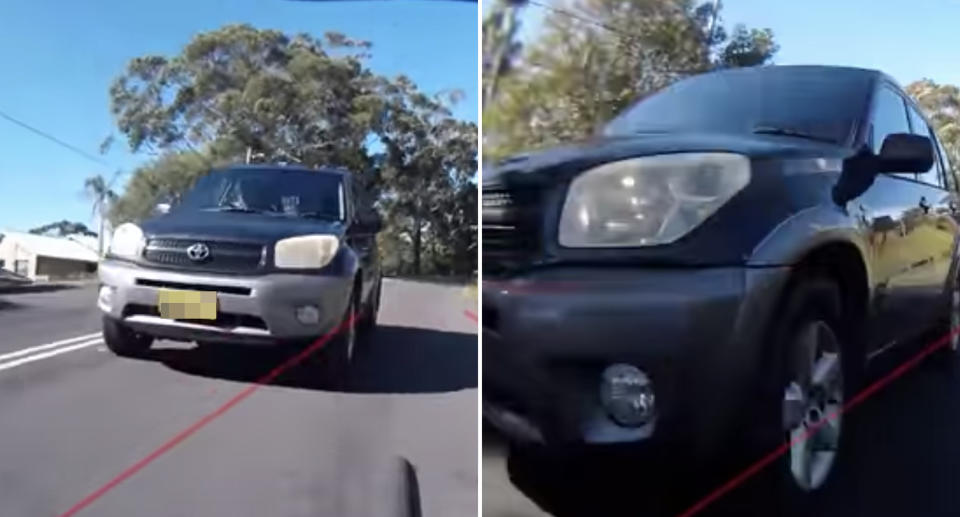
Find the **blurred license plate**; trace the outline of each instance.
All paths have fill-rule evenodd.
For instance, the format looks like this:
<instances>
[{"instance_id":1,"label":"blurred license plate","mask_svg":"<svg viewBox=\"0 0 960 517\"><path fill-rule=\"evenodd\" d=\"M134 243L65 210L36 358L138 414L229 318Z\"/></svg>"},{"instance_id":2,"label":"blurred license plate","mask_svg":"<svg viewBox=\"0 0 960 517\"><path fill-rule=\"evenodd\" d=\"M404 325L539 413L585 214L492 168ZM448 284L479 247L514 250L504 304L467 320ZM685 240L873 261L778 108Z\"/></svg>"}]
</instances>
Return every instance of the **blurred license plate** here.
<instances>
[{"instance_id":1,"label":"blurred license plate","mask_svg":"<svg viewBox=\"0 0 960 517\"><path fill-rule=\"evenodd\" d=\"M158 293L158 304L161 317L171 319L217 319L217 298L215 292L176 290L161 289Z\"/></svg>"}]
</instances>

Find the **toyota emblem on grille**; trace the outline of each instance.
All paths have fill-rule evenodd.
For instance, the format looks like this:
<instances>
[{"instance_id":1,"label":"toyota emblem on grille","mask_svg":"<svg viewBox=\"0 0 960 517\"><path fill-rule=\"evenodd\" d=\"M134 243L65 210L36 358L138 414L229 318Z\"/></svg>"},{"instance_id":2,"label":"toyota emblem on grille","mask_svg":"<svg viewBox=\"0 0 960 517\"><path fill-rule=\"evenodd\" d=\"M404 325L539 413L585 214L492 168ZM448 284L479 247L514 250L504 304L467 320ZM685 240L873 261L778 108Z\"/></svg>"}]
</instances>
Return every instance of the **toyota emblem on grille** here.
<instances>
[{"instance_id":1,"label":"toyota emblem on grille","mask_svg":"<svg viewBox=\"0 0 960 517\"><path fill-rule=\"evenodd\" d=\"M189 258L194 261L199 262L204 260L208 258L210 254L209 247L203 243L196 243L191 245L186 249L186 253Z\"/></svg>"}]
</instances>

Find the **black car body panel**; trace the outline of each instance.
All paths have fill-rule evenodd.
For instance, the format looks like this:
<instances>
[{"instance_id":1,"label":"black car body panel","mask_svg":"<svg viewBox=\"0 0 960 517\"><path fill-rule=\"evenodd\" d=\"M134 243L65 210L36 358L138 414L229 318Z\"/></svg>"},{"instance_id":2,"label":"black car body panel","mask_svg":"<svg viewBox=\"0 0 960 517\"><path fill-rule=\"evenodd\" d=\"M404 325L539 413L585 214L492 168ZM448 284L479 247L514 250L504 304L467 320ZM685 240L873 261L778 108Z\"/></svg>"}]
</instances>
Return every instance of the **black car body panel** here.
<instances>
[{"instance_id":1,"label":"black car body panel","mask_svg":"<svg viewBox=\"0 0 960 517\"><path fill-rule=\"evenodd\" d=\"M947 287L957 281L957 182L947 161L938 152L929 174L877 174L863 193L837 202L838 183L848 176L866 148L878 154L880 141L891 132L932 135L917 108L886 74L867 70L826 67L762 67L754 70L717 72L703 77L721 82L725 74L749 74L772 85L784 84L790 76L815 82L838 73L850 90L839 96L846 104L835 109L846 114L839 125L829 125L834 142L788 135L754 134L748 129L667 128L634 134L607 135L584 143L507 158L485 175L483 186L483 268L484 396L493 399L487 404L527 418L547 442L591 444L615 442L653 443L666 435L706 452L742 427L743 406L756 394L758 371L764 367L764 336L795 267L824 250L839 250L858 262L843 281L864 291L861 310L867 330L865 356L925 332L945 313ZM558 223L571 180L593 167L629 158L688 152L729 152L749 157L751 182L701 224L670 244L641 247L567 249L558 243ZM637 365L652 376L663 409L651 440L637 435L590 435L597 419L604 419L597 402L599 370L617 361ZM877 99L892 92L899 100L904 127L883 134ZM817 120L803 120L802 113L789 115L812 128ZM830 113L818 106L811 113Z\"/></svg>"}]
</instances>

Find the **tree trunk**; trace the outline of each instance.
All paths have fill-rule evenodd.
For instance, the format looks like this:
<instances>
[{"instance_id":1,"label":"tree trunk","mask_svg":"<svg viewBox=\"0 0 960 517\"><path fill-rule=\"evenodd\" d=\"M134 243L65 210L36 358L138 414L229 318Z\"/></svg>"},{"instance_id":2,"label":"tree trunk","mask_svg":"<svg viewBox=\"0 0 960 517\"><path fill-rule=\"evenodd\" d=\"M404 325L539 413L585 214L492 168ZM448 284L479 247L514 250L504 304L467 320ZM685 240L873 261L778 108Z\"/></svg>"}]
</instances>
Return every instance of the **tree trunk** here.
<instances>
[{"instance_id":1,"label":"tree trunk","mask_svg":"<svg viewBox=\"0 0 960 517\"><path fill-rule=\"evenodd\" d=\"M509 3L504 11L502 20L504 24L502 33L504 37L497 47L493 61L491 78L488 86L484 91L484 97L483 102L487 103L496 97L500 78L500 72L503 68L508 54L513 43L513 38L516 27L516 19L517 13L516 8L513 3Z\"/></svg>"},{"instance_id":2,"label":"tree trunk","mask_svg":"<svg viewBox=\"0 0 960 517\"><path fill-rule=\"evenodd\" d=\"M420 276L421 272L421 249L422 229L422 225L420 209L420 200L417 199L414 215L413 255L414 265L414 275Z\"/></svg>"}]
</instances>

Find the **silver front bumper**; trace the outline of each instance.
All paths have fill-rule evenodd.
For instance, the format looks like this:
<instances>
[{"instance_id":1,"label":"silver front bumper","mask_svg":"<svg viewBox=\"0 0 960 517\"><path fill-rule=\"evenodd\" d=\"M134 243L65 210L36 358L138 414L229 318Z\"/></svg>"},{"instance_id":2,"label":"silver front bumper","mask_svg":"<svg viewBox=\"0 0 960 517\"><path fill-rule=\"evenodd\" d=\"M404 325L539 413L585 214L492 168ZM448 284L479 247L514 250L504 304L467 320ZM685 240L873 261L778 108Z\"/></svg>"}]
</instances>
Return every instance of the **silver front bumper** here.
<instances>
[{"instance_id":1,"label":"silver front bumper","mask_svg":"<svg viewBox=\"0 0 960 517\"><path fill-rule=\"evenodd\" d=\"M106 260L99 265L100 284L114 289L108 306L102 300L97 304L105 315L122 321L136 331L162 338L264 344L285 340L315 337L330 331L339 323L346 310L353 279L349 277L291 274L269 274L261 276L247 276L189 273L147 268L116 261ZM218 314L259 318L265 325L253 325L175 321L132 309L157 308L158 293L161 288L182 288L217 292ZM304 324L297 320L294 309L304 305L314 305L320 309L319 323ZM248 290L249 294L237 292ZM142 281L152 285L141 285Z\"/></svg>"}]
</instances>

